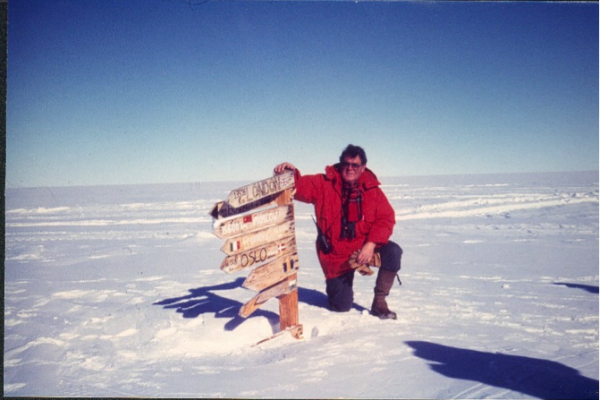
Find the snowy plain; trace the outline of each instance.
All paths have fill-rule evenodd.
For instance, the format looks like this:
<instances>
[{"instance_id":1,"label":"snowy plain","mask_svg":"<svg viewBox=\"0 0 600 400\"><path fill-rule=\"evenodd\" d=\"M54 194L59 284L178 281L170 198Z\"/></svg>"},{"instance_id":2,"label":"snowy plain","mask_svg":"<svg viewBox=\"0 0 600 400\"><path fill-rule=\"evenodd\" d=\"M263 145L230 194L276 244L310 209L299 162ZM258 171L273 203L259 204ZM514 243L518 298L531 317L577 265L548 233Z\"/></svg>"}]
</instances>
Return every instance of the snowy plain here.
<instances>
[{"instance_id":1,"label":"snowy plain","mask_svg":"<svg viewBox=\"0 0 600 400\"><path fill-rule=\"evenodd\" d=\"M314 250L315 230L310 206L296 202L296 230L299 259L299 311L304 330L303 341L285 335L262 344L254 344L278 332L278 301L271 299L246 320L237 316L240 306L256 294L240 286L248 271L227 274L218 269L225 255L219 250L223 242L212 234L212 219L208 214L213 204L246 182L19 189L6 189L4 348L4 396L324 398L598 398L599 358L598 338L599 310L598 176L597 172L382 178L383 187L397 213L397 223L392 239L403 247L402 286L395 286L387 302L398 314L397 321L381 321L369 315L375 276L355 278L355 309L341 315L328 311L323 278Z\"/></svg>"}]
</instances>

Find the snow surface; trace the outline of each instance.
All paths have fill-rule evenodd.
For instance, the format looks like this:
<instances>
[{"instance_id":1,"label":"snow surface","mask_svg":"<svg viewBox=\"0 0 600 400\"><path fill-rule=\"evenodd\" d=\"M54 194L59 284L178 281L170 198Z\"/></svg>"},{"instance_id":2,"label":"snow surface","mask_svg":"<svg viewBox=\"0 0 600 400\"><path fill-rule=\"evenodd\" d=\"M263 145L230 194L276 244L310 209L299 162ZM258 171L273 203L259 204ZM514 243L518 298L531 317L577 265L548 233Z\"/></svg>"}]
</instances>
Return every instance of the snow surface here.
<instances>
[{"instance_id":1,"label":"snow surface","mask_svg":"<svg viewBox=\"0 0 600 400\"><path fill-rule=\"evenodd\" d=\"M208 213L214 203L247 182L69 188L8 189L6 193L4 396L102 396L334 398L598 398L598 260L598 172L394 178L383 179L384 189L396 210L398 223L392 238L403 247L402 286L395 286L388 302L399 315L398 321L381 321L368 314L375 276L355 278L355 309L341 315L328 311L323 277L314 252L315 230L310 206L296 202L297 238L300 263L298 304L305 337L299 341L286 334L255 347L256 343L278 332L278 302L273 298L246 320L237 316L240 306L256 294L240 286L248 271L228 275L220 270L222 241L213 235Z\"/></svg>"}]
</instances>

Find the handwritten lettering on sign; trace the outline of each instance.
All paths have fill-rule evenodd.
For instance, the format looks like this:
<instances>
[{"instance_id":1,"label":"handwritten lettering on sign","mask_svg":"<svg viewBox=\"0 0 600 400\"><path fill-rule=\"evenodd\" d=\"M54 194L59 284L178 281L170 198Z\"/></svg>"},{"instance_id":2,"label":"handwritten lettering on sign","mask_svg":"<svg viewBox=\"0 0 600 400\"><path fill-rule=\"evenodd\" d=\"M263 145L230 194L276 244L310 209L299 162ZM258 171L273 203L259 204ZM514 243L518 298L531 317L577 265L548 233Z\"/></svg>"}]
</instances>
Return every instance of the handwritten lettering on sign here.
<instances>
[{"instance_id":1,"label":"handwritten lettering on sign","mask_svg":"<svg viewBox=\"0 0 600 400\"><path fill-rule=\"evenodd\" d=\"M279 207L265 210L227 220L220 220L215 224L214 233L218 238L228 238L239 235L246 232L251 232L287 221L293 220L293 204Z\"/></svg>"},{"instance_id":2,"label":"handwritten lettering on sign","mask_svg":"<svg viewBox=\"0 0 600 400\"><path fill-rule=\"evenodd\" d=\"M265 245L254 248L238 254L226 257L222 263L220 268L227 273L235 272L245 268L254 266L284 254L293 252L296 250L295 237L289 237Z\"/></svg>"},{"instance_id":3,"label":"handwritten lettering on sign","mask_svg":"<svg viewBox=\"0 0 600 400\"><path fill-rule=\"evenodd\" d=\"M245 213L252 210L269 206L276 204L276 199L277 193L258 200L248 203L236 208L231 206L226 202L222 201L215 204L213 208L209 214L215 219L226 218Z\"/></svg>"},{"instance_id":4,"label":"handwritten lettering on sign","mask_svg":"<svg viewBox=\"0 0 600 400\"><path fill-rule=\"evenodd\" d=\"M248 289L256 291L260 291L277 283L289 276L296 273L299 268L298 255L295 253L289 256L284 256L262 266L255 268L250 274L244 282L242 286Z\"/></svg>"},{"instance_id":5,"label":"handwritten lettering on sign","mask_svg":"<svg viewBox=\"0 0 600 400\"><path fill-rule=\"evenodd\" d=\"M232 238L227 239L220 250L229 255L233 255L256 247L264 245L276 240L294 235L294 223L293 220L271 227Z\"/></svg>"},{"instance_id":6,"label":"handwritten lettering on sign","mask_svg":"<svg viewBox=\"0 0 600 400\"><path fill-rule=\"evenodd\" d=\"M240 188L231 191L226 201L229 205L231 207L237 208L246 204L293 187L294 183L294 177L293 172L290 171Z\"/></svg>"}]
</instances>

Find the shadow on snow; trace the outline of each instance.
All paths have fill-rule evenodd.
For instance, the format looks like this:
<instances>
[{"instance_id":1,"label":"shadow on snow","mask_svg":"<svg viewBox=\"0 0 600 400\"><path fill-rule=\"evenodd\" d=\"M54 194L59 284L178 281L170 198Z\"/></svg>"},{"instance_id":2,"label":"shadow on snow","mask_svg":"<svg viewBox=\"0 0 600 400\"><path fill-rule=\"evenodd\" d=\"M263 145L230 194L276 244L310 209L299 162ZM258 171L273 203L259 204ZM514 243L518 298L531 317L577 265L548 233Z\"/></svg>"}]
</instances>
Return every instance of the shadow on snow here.
<instances>
[{"instance_id":1,"label":"shadow on snow","mask_svg":"<svg viewBox=\"0 0 600 400\"><path fill-rule=\"evenodd\" d=\"M559 282L553 284L556 285L562 285L567 287L570 288L582 289L590 293L597 294L599 293L599 287L588 285L578 284Z\"/></svg>"},{"instance_id":2,"label":"shadow on snow","mask_svg":"<svg viewBox=\"0 0 600 400\"><path fill-rule=\"evenodd\" d=\"M243 323L247 319L237 315L243 303L219 295L213 292L222 291L227 291L241 287L246 278L238 278L237 280L228 283L189 290L190 294L185 296L167 299L153 303L156 305L161 305L166 309L176 309L176 312L181 313L184 318L194 318L206 313L214 313L216 318L226 318L231 319L225 325L225 330L230 332ZM279 320L278 314L271 312L258 309L248 318L259 317L265 317L273 327L277 325Z\"/></svg>"},{"instance_id":3,"label":"shadow on snow","mask_svg":"<svg viewBox=\"0 0 600 400\"><path fill-rule=\"evenodd\" d=\"M182 314L183 318L194 318L206 313L214 313L216 318L226 318L231 319L225 325L225 330L230 331L234 330L247 319L239 316L238 313L243 304L238 301L227 298L215 293L219 291L226 291L242 287L245 278L238 278L237 280L227 283L199 288L189 289L189 294L184 296L166 299L152 303L155 305L159 305L166 309L173 309ZM329 309L328 300L327 296L323 293L313 289L298 288L298 292L299 302L322 308ZM265 317L274 328L279 324L279 314L272 312L259 309L247 318L258 317ZM366 308L355 303L352 306L359 311L367 310Z\"/></svg>"},{"instance_id":4,"label":"shadow on snow","mask_svg":"<svg viewBox=\"0 0 600 400\"><path fill-rule=\"evenodd\" d=\"M415 350L415 356L431 361L430 368L435 371L450 378L480 382L484 384L507 389L542 399L598 399L599 381L582 376L577 370L557 362L520 356L483 352L451 347L423 341L408 341L407 344Z\"/></svg>"}]
</instances>

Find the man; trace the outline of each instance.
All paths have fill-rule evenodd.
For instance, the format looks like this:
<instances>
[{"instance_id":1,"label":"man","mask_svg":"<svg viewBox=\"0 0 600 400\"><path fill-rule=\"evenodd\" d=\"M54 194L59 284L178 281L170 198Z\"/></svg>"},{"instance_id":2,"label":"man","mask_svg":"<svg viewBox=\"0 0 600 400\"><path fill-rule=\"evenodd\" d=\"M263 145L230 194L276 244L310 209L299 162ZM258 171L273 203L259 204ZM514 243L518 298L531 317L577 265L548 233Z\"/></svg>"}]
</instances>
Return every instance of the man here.
<instances>
[{"instance_id":1,"label":"man","mask_svg":"<svg viewBox=\"0 0 600 400\"><path fill-rule=\"evenodd\" d=\"M325 174L309 175L304 176L292 164L285 162L276 166L274 171L277 175L288 169L294 171L296 192L295 199L304 202L314 204L317 220L317 226L325 240L317 240L317 254L326 279L326 289L331 309L335 311L349 311L353 302L353 282L356 265L368 265L376 254L380 256L381 262L376 281L371 313L382 319L397 319L397 314L389 309L386 301L401 265L402 250L399 245L389 240L395 224L395 212L380 187L380 183L374 173L366 167L367 159L365 152L360 146L348 145L341 155L338 164L326 167Z\"/></svg>"}]
</instances>

